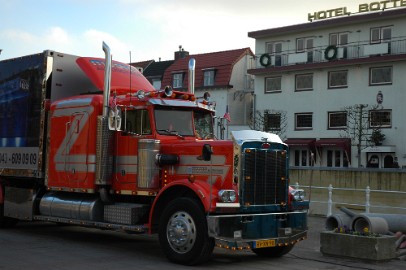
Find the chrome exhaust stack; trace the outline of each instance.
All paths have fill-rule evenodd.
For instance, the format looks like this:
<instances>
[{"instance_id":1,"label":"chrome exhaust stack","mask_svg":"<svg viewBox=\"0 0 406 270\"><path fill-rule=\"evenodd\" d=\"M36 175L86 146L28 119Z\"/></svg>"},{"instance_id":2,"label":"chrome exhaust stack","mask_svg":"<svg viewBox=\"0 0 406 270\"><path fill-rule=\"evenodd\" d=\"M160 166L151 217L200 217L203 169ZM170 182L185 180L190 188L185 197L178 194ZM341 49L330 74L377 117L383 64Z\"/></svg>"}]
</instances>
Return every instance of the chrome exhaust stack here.
<instances>
[{"instance_id":1,"label":"chrome exhaust stack","mask_svg":"<svg viewBox=\"0 0 406 270\"><path fill-rule=\"evenodd\" d=\"M195 90L195 64L196 62L194 58L192 58L189 60L188 71L188 83L189 81L188 87L189 85L188 91L189 93L194 94Z\"/></svg>"},{"instance_id":2,"label":"chrome exhaust stack","mask_svg":"<svg viewBox=\"0 0 406 270\"><path fill-rule=\"evenodd\" d=\"M105 53L105 65L104 78L103 99L103 117L107 117L108 115L109 104L110 92L111 79L112 61L110 50L109 46L104 42L103 42L102 46L103 50Z\"/></svg>"},{"instance_id":3,"label":"chrome exhaust stack","mask_svg":"<svg viewBox=\"0 0 406 270\"><path fill-rule=\"evenodd\" d=\"M99 115L97 121L96 158L95 184L99 186L100 199L105 203L110 203L111 199L109 196L109 187L112 181L113 165L113 157L111 143L112 133L109 129L108 121L109 111L109 104L111 84L112 68L112 58L110 53L110 49L107 44L103 41L103 50L105 53L105 68L104 77L103 100L103 108L102 115Z\"/></svg>"}]
</instances>

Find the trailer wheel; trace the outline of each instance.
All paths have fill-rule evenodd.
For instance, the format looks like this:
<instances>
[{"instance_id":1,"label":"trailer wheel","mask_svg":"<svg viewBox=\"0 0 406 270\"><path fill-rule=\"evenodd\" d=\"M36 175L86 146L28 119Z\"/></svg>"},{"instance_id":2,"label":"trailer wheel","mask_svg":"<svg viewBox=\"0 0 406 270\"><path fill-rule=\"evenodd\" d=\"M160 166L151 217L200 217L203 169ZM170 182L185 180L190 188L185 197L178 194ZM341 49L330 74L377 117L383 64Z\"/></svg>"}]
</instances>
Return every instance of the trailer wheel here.
<instances>
[{"instance_id":1,"label":"trailer wheel","mask_svg":"<svg viewBox=\"0 0 406 270\"><path fill-rule=\"evenodd\" d=\"M256 248L252 249L253 252L259 256L263 257L267 257L274 258L280 257L288 253L293 249L294 245L290 245L286 246L282 246L265 248Z\"/></svg>"},{"instance_id":2,"label":"trailer wheel","mask_svg":"<svg viewBox=\"0 0 406 270\"><path fill-rule=\"evenodd\" d=\"M214 246L214 239L208 236L207 222L204 212L195 200L188 198L179 198L171 202L164 210L160 220L159 233L159 239L162 249L169 260L175 263L186 265L193 265L200 264L208 260L212 253Z\"/></svg>"}]
</instances>

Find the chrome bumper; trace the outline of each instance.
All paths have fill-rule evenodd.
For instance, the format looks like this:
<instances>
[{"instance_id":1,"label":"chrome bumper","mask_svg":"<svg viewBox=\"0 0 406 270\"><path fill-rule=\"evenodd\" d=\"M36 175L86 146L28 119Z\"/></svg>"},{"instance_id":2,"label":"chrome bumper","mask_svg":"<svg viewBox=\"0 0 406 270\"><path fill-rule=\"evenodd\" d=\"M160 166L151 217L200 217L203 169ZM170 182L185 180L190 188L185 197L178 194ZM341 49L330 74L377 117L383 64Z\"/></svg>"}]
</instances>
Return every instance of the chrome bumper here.
<instances>
[{"instance_id":1,"label":"chrome bumper","mask_svg":"<svg viewBox=\"0 0 406 270\"><path fill-rule=\"evenodd\" d=\"M215 238L217 246L235 249L256 248L259 242L268 241L273 246L281 246L292 245L307 238L307 212L303 211L298 211L294 212L254 214L220 215L207 216L208 232L210 237Z\"/></svg>"}]
</instances>

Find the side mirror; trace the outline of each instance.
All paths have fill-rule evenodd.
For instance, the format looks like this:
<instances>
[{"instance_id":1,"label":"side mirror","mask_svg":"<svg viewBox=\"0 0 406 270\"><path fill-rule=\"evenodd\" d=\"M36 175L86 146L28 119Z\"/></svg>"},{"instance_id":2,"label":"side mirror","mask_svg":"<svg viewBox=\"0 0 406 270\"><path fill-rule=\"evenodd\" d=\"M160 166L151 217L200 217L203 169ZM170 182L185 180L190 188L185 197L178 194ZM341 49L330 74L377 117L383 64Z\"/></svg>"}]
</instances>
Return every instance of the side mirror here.
<instances>
[{"instance_id":1,"label":"side mirror","mask_svg":"<svg viewBox=\"0 0 406 270\"><path fill-rule=\"evenodd\" d=\"M121 110L120 108L116 106L116 107L109 110L108 121L109 130L117 130L117 131L121 130L121 121L122 117Z\"/></svg>"},{"instance_id":2,"label":"side mirror","mask_svg":"<svg viewBox=\"0 0 406 270\"><path fill-rule=\"evenodd\" d=\"M211 156L213 152L212 148L210 144L206 144L203 146L202 153L203 160L208 161L212 160L211 159Z\"/></svg>"}]
</instances>

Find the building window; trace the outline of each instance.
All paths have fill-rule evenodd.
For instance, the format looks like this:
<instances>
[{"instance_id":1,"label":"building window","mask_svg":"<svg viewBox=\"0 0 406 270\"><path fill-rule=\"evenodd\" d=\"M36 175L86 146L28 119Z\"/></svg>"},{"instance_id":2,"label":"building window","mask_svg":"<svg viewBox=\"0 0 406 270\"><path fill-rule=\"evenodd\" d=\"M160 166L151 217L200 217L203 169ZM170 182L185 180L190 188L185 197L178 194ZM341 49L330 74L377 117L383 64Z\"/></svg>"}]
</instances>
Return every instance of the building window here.
<instances>
[{"instance_id":1,"label":"building window","mask_svg":"<svg viewBox=\"0 0 406 270\"><path fill-rule=\"evenodd\" d=\"M310 155L308 150L295 150L294 153L294 166L310 166Z\"/></svg>"},{"instance_id":2,"label":"building window","mask_svg":"<svg viewBox=\"0 0 406 270\"><path fill-rule=\"evenodd\" d=\"M328 73L328 87L329 89L334 88L345 88L349 85L347 83L348 79L348 75L347 77L348 72L347 70L344 70L340 71L332 71Z\"/></svg>"},{"instance_id":3,"label":"building window","mask_svg":"<svg viewBox=\"0 0 406 270\"><path fill-rule=\"evenodd\" d=\"M159 79L152 79L152 84L154 88L154 89L159 90L161 89L161 80Z\"/></svg>"},{"instance_id":4,"label":"building window","mask_svg":"<svg viewBox=\"0 0 406 270\"><path fill-rule=\"evenodd\" d=\"M173 88L182 88L183 86L183 73L177 73L173 74Z\"/></svg>"},{"instance_id":5,"label":"building window","mask_svg":"<svg viewBox=\"0 0 406 270\"><path fill-rule=\"evenodd\" d=\"M265 93L279 92L282 90L281 87L281 79L282 77L278 76L280 77L271 77L265 78Z\"/></svg>"},{"instance_id":6,"label":"building window","mask_svg":"<svg viewBox=\"0 0 406 270\"><path fill-rule=\"evenodd\" d=\"M214 86L214 80L215 74L215 70L207 70L205 71L204 72L204 86Z\"/></svg>"},{"instance_id":7,"label":"building window","mask_svg":"<svg viewBox=\"0 0 406 270\"><path fill-rule=\"evenodd\" d=\"M348 43L348 33L332 33L331 35L330 33L329 44L329 45L340 46L349 44Z\"/></svg>"},{"instance_id":8,"label":"building window","mask_svg":"<svg viewBox=\"0 0 406 270\"><path fill-rule=\"evenodd\" d=\"M373 68L370 68L370 85L377 85L392 84L392 67L377 67Z\"/></svg>"},{"instance_id":9,"label":"building window","mask_svg":"<svg viewBox=\"0 0 406 270\"><path fill-rule=\"evenodd\" d=\"M390 110L372 110L370 111L369 112L369 122L370 128L387 128L391 127L391 119L392 111Z\"/></svg>"},{"instance_id":10,"label":"building window","mask_svg":"<svg viewBox=\"0 0 406 270\"><path fill-rule=\"evenodd\" d=\"M270 43L266 43L266 52L269 54L274 54L281 53L282 51L282 43L280 42L272 42L274 43L268 42Z\"/></svg>"},{"instance_id":11,"label":"building window","mask_svg":"<svg viewBox=\"0 0 406 270\"><path fill-rule=\"evenodd\" d=\"M341 150L327 150L327 167L348 167L348 162L347 155Z\"/></svg>"},{"instance_id":12,"label":"building window","mask_svg":"<svg viewBox=\"0 0 406 270\"><path fill-rule=\"evenodd\" d=\"M266 43L266 52L269 54L274 56L274 60L273 64L276 66L281 66L282 64L282 42L274 42L272 43Z\"/></svg>"},{"instance_id":13,"label":"building window","mask_svg":"<svg viewBox=\"0 0 406 270\"><path fill-rule=\"evenodd\" d=\"M385 26L387 27L383 27L371 28L370 33L370 43L379 43L392 40L391 39L392 29L390 26Z\"/></svg>"},{"instance_id":14,"label":"building window","mask_svg":"<svg viewBox=\"0 0 406 270\"><path fill-rule=\"evenodd\" d=\"M271 113L265 112L264 115L264 131L280 131L281 129L281 114L279 113Z\"/></svg>"},{"instance_id":15,"label":"building window","mask_svg":"<svg viewBox=\"0 0 406 270\"><path fill-rule=\"evenodd\" d=\"M296 75L295 80L295 89L296 91L300 91L313 90L313 74L299 74L301 75Z\"/></svg>"},{"instance_id":16,"label":"building window","mask_svg":"<svg viewBox=\"0 0 406 270\"><path fill-rule=\"evenodd\" d=\"M296 52L303 52L314 49L313 48L313 38L300 38L296 39Z\"/></svg>"},{"instance_id":17,"label":"building window","mask_svg":"<svg viewBox=\"0 0 406 270\"><path fill-rule=\"evenodd\" d=\"M345 129L347 126L347 113L345 112L328 112L328 129Z\"/></svg>"},{"instance_id":18,"label":"building window","mask_svg":"<svg viewBox=\"0 0 406 270\"><path fill-rule=\"evenodd\" d=\"M348 51L346 46L348 43L348 33L346 32L344 33L334 33L330 34L329 39L329 45L336 46L342 48L342 56L338 56L341 58L347 58Z\"/></svg>"},{"instance_id":19,"label":"building window","mask_svg":"<svg viewBox=\"0 0 406 270\"><path fill-rule=\"evenodd\" d=\"M313 114L311 113L296 113L295 116L295 129L298 130L307 130L312 129L312 122Z\"/></svg>"}]
</instances>

